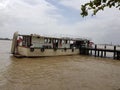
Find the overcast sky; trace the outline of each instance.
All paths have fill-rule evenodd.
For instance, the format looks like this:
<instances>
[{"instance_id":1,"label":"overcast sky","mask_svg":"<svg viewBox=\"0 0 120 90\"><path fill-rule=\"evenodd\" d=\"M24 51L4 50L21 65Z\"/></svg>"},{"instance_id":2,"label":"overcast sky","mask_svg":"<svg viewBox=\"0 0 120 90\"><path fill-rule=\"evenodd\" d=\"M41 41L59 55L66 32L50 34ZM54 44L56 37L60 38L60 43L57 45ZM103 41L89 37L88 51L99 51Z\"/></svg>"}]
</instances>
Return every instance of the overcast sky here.
<instances>
[{"instance_id":1,"label":"overcast sky","mask_svg":"<svg viewBox=\"0 0 120 90\"><path fill-rule=\"evenodd\" d=\"M29 34L33 33L45 35L65 35L81 37L85 37L89 38L96 43L109 43L120 44L120 10L113 8L112 9L106 8L103 12L101 11L95 16L88 15L90 16L83 18L80 15L80 5L90 0L0 0L0 37L5 37L12 38L12 36L15 31L19 31L20 34Z\"/></svg>"}]
</instances>

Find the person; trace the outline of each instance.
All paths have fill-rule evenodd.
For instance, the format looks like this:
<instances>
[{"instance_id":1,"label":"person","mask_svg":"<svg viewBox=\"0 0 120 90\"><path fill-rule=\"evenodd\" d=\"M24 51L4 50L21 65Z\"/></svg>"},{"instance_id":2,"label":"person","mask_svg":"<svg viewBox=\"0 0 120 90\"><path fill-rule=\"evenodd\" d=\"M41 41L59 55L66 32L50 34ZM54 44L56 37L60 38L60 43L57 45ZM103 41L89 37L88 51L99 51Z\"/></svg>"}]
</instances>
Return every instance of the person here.
<instances>
[{"instance_id":1,"label":"person","mask_svg":"<svg viewBox=\"0 0 120 90\"><path fill-rule=\"evenodd\" d=\"M22 42L23 40L20 36L17 41L17 46L22 46Z\"/></svg>"}]
</instances>

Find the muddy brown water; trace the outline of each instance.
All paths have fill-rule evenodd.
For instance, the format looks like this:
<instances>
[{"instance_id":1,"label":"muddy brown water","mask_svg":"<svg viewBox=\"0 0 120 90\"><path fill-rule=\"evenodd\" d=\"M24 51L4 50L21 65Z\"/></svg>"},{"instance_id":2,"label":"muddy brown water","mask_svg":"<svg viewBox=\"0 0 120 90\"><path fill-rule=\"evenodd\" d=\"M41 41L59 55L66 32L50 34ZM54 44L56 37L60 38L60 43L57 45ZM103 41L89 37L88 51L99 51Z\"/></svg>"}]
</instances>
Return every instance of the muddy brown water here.
<instances>
[{"instance_id":1,"label":"muddy brown water","mask_svg":"<svg viewBox=\"0 0 120 90\"><path fill-rule=\"evenodd\" d=\"M16 58L11 55L10 52L11 41L0 41L0 90L120 90L120 61L118 60L114 60L110 58L97 58L89 56L73 55L75 56L63 56L51 57L31 58Z\"/></svg>"}]
</instances>

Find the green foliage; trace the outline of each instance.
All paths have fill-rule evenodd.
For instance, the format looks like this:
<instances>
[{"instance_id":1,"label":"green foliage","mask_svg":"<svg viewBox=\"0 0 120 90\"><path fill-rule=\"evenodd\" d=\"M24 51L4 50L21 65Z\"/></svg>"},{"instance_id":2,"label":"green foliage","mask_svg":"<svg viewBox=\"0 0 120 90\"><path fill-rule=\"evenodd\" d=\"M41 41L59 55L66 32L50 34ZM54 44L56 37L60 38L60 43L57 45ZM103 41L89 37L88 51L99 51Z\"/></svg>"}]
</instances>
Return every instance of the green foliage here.
<instances>
[{"instance_id":1,"label":"green foliage","mask_svg":"<svg viewBox=\"0 0 120 90\"><path fill-rule=\"evenodd\" d=\"M101 10L104 10L105 7L110 7L108 8L114 7L118 8L120 11L120 0L95 0L91 1L87 3L86 3L83 5L81 5L81 12L82 10L81 14L83 18L84 17L88 15L88 11L91 10L93 10L93 14L91 15L96 15L97 12Z\"/></svg>"}]
</instances>

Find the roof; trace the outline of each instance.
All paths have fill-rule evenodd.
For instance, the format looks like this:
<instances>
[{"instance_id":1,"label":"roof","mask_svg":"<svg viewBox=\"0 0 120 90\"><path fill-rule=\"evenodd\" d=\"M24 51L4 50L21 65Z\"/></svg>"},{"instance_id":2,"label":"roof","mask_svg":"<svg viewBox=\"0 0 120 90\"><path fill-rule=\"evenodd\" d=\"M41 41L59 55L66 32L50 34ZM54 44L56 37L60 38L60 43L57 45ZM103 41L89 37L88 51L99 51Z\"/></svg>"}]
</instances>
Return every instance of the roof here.
<instances>
[{"instance_id":1,"label":"roof","mask_svg":"<svg viewBox=\"0 0 120 90\"><path fill-rule=\"evenodd\" d=\"M24 36L31 37L29 36L36 37L40 37L53 39L60 39L69 40L82 41L90 41L90 39L84 38L79 38L69 37L65 37L55 36L57 37L49 36L44 36L36 34L24 35L20 35L19 33L19 36Z\"/></svg>"}]
</instances>

